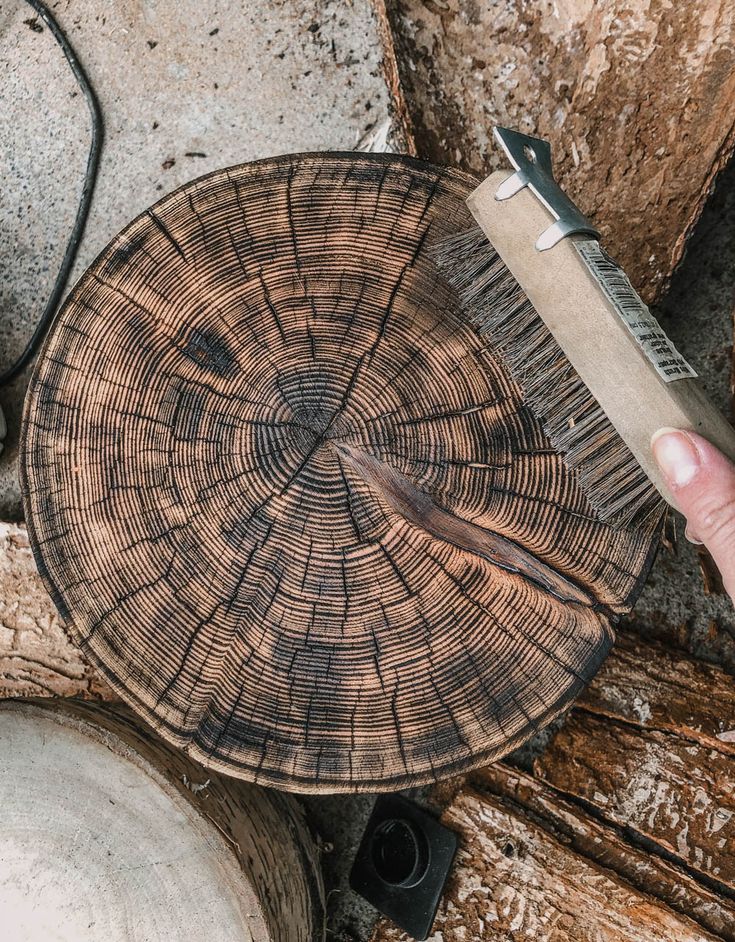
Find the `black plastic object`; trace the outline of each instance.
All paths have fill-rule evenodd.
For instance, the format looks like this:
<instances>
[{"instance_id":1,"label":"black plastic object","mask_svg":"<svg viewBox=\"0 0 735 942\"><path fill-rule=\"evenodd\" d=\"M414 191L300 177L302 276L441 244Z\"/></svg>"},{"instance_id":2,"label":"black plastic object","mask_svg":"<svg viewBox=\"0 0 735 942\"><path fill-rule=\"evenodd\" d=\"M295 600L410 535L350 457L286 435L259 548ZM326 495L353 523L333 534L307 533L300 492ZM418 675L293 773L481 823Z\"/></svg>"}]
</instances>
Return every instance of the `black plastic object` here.
<instances>
[{"instance_id":1,"label":"black plastic object","mask_svg":"<svg viewBox=\"0 0 735 942\"><path fill-rule=\"evenodd\" d=\"M456 852L458 839L456 834L442 825L419 806L398 795L385 795L377 799L358 850L350 876L350 887L417 940L425 940L429 935L443 890Z\"/></svg>"}]
</instances>

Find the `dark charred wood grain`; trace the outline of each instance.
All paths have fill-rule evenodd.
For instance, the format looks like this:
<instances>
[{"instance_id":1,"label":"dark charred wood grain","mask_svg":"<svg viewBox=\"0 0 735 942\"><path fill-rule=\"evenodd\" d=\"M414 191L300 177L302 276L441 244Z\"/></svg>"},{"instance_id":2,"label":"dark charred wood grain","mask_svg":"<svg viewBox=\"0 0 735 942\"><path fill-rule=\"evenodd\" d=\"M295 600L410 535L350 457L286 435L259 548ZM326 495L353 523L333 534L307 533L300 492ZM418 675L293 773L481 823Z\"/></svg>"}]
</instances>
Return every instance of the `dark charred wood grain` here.
<instances>
[{"instance_id":1,"label":"dark charred wood grain","mask_svg":"<svg viewBox=\"0 0 735 942\"><path fill-rule=\"evenodd\" d=\"M23 446L23 484L29 529L40 572L79 644L112 686L167 738L213 769L288 788L326 790L396 788L471 768L509 751L563 709L593 675L612 643L614 618L632 606L656 546L656 530L616 531L600 524L500 364L485 350L430 260L427 245L471 223L464 200L475 182L468 176L395 155L306 155L241 166L200 179L165 198L115 239L74 289L43 351L28 397Z\"/></svg>"}]
</instances>

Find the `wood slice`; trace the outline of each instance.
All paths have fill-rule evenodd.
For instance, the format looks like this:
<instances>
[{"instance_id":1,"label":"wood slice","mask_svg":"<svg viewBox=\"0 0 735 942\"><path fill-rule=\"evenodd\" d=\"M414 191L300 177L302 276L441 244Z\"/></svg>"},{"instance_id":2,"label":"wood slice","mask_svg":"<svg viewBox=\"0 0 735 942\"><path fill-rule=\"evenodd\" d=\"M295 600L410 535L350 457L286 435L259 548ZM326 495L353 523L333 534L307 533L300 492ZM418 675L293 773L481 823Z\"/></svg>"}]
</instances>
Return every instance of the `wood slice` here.
<instances>
[{"instance_id":1,"label":"wood slice","mask_svg":"<svg viewBox=\"0 0 735 942\"><path fill-rule=\"evenodd\" d=\"M324 936L322 889L314 845L294 799L208 773L127 717L96 705L67 700L39 701L25 700L0 703L0 746L4 758L0 770L0 910L3 914L3 939L9 942L49 939L153 942L205 938L240 942L316 942Z\"/></svg>"},{"instance_id":2,"label":"wood slice","mask_svg":"<svg viewBox=\"0 0 735 942\"><path fill-rule=\"evenodd\" d=\"M114 688L166 737L211 768L287 788L324 791L397 788L481 764L513 748L565 707L595 672L612 642L612 621L633 604L656 547L657 527L615 531L600 523L501 366L462 318L426 247L471 223L464 199L475 183L470 177L397 155L305 155L245 165L204 177L166 197L116 238L75 287L46 344L33 379L25 415L22 476L29 529L40 572L75 638Z\"/></svg>"}]
</instances>

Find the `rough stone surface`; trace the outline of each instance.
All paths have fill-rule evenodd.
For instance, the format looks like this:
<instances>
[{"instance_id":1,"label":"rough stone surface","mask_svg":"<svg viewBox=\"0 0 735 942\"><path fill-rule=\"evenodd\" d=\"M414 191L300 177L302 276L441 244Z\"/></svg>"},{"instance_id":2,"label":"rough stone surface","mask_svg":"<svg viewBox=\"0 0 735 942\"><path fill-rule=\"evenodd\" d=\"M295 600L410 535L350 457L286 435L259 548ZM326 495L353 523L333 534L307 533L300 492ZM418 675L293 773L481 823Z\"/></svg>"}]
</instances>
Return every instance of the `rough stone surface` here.
<instances>
[{"instance_id":1,"label":"rough stone surface","mask_svg":"<svg viewBox=\"0 0 735 942\"><path fill-rule=\"evenodd\" d=\"M491 138L492 125L499 124L551 139L561 182L583 209L597 220L609 247L647 298L659 296L683 250L684 238L698 216L712 178L730 154L735 143L735 74L731 68L735 37L735 2L731 0L697 0L678 4L667 0L541 0L497 0L491 3L461 0L391 0L387 6L396 34L399 67L419 155L483 174L506 164Z\"/></svg>"},{"instance_id":2,"label":"rough stone surface","mask_svg":"<svg viewBox=\"0 0 735 942\"><path fill-rule=\"evenodd\" d=\"M382 74L377 20L370 0L318 0L307 5L281 0L251 2L132 0L111 4L101 0L69 0L54 9L98 93L105 118L106 136L92 212L72 282L122 226L167 192L197 176L220 167L287 152L353 149L367 131L387 117L388 92ZM9 364L23 346L49 292L74 217L88 149L88 111L67 64L47 29L38 32L24 21L34 18L22 0L4 0L0 8L0 164L3 168L3 200L0 209L0 300L3 366ZM7 447L0 459L0 520L21 518L16 469L20 409L27 375L0 394L9 424Z\"/></svg>"}]
</instances>

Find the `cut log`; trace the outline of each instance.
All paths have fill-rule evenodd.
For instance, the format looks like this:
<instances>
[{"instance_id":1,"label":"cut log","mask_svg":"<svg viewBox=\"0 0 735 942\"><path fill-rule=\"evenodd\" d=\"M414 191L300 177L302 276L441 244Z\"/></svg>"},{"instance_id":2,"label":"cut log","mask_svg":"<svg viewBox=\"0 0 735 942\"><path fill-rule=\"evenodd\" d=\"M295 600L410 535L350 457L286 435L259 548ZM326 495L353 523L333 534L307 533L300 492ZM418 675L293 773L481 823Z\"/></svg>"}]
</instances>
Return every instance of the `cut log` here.
<instances>
[{"instance_id":1,"label":"cut log","mask_svg":"<svg viewBox=\"0 0 735 942\"><path fill-rule=\"evenodd\" d=\"M729 739L726 734L735 731L735 680L718 667L704 663L684 654L626 632L619 635L613 651L601 671L580 698L579 705L588 711L648 730L660 730L731 755L735 755L735 734Z\"/></svg>"},{"instance_id":2,"label":"cut log","mask_svg":"<svg viewBox=\"0 0 735 942\"><path fill-rule=\"evenodd\" d=\"M315 847L293 799L208 773L125 716L87 702L25 700L0 703L0 743L3 759L0 769L0 910L3 914L3 938L11 942L51 938L63 940L159 940L213 938L235 942L315 942L324 938L323 901Z\"/></svg>"},{"instance_id":3,"label":"cut log","mask_svg":"<svg viewBox=\"0 0 735 942\"><path fill-rule=\"evenodd\" d=\"M599 522L500 364L466 323L427 251L430 242L471 224L464 200L474 180L403 156L314 155L280 158L216 173L178 190L137 219L111 244L73 291L46 344L31 386L25 420L23 470L26 512L40 572L76 640L116 690L169 739L212 768L285 788L323 791L393 789L473 767L508 751L563 709L593 675L612 641L611 618L631 608L656 548L657 526L615 531Z\"/></svg>"},{"instance_id":4,"label":"cut log","mask_svg":"<svg viewBox=\"0 0 735 942\"><path fill-rule=\"evenodd\" d=\"M29 544L25 525L0 522L0 698L27 696L70 696L92 699L112 700L117 698L109 686L91 666L65 629L37 571Z\"/></svg>"},{"instance_id":5,"label":"cut log","mask_svg":"<svg viewBox=\"0 0 735 942\"><path fill-rule=\"evenodd\" d=\"M420 156L485 175L506 162L491 140L491 126L498 124L551 139L560 181L582 209L595 219L610 249L648 301L661 297L717 174L731 156L735 142L735 72L732 68L732 50L735 43L735 2L731 0L692 0L686 4L646 0L569 0L528 4L513 0L470 5L460 0L387 0L387 13L394 35L403 88Z\"/></svg>"},{"instance_id":6,"label":"cut log","mask_svg":"<svg viewBox=\"0 0 735 942\"><path fill-rule=\"evenodd\" d=\"M647 896L653 897L697 923L703 928L728 942L735 942L735 901L703 885L683 868L629 842L624 831L602 823L579 806L567 800L556 790L538 779L502 763L498 763L472 774L472 780L479 787L516 806L519 813L538 823L578 853L619 876Z\"/></svg>"},{"instance_id":7,"label":"cut log","mask_svg":"<svg viewBox=\"0 0 735 942\"><path fill-rule=\"evenodd\" d=\"M503 802L467 787L443 816L443 823L461 833L461 843L453 874L438 913L431 942L519 942L526 939L535 942L671 942L704 942L720 938L620 879L613 871L598 866ZM408 942L410 937L384 920L377 926L372 942Z\"/></svg>"},{"instance_id":8,"label":"cut log","mask_svg":"<svg viewBox=\"0 0 735 942\"><path fill-rule=\"evenodd\" d=\"M579 887L567 888L571 865L553 852L544 861L539 848L558 841L576 863L578 857L603 870L604 878L632 889L647 901L643 909L632 902L633 911L646 913L648 904L661 908L660 925L665 927L673 909L688 927L671 930L671 939L688 938L690 933L735 941L735 799L733 781L733 757L735 734L733 681L722 670L623 633L603 667L536 762L534 777L500 763L472 773L458 795L450 795L446 823L458 822L466 844L439 916L434 941L462 939L462 913L467 917L465 939L583 939L630 938L648 938L648 928L618 929L619 898L615 892L598 905L578 894L588 883L580 876ZM508 876L506 862L497 867L497 845L504 835L506 853L518 859L516 872ZM375 941L403 938L398 931L381 922ZM534 871L526 870L528 834L533 834L531 859ZM467 822L474 820L484 836L476 838ZM490 842L481 855L475 852L477 842ZM569 931L558 912L575 920ZM498 809L508 817L508 826L499 824ZM533 826L544 830L543 842L532 830ZM498 915L499 900L509 908ZM494 797L488 806L483 795L489 792ZM510 928L504 920L516 917Z\"/></svg>"}]
</instances>

